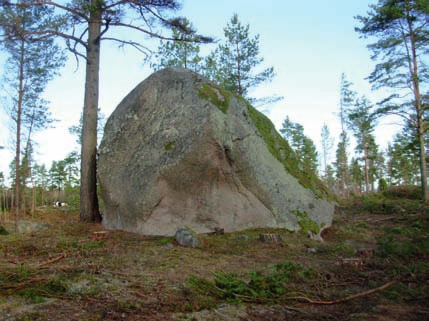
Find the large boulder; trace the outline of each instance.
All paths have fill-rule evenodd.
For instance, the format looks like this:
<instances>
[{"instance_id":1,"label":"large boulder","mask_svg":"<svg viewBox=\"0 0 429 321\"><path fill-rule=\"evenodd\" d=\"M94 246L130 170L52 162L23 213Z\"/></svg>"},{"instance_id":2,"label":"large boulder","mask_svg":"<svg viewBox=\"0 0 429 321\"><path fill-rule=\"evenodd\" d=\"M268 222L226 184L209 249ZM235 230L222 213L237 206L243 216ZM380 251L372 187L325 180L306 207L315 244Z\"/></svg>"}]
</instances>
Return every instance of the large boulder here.
<instances>
[{"instance_id":1,"label":"large boulder","mask_svg":"<svg viewBox=\"0 0 429 321\"><path fill-rule=\"evenodd\" d=\"M257 111L244 99L220 88L194 72L178 68L168 68L152 74L127 95L108 119L99 150L98 172L104 204L103 223L107 228L125 230L150 235L174 235L178 227L188 226L198 233L211 232L216 226L231 231L260 227L278 227L293 230L305 229L317 234L321 228L331 224L334 207L325 186L311 173L303 172L287 142L280 136L269 119Z\"/></svg>"}]
</instances>

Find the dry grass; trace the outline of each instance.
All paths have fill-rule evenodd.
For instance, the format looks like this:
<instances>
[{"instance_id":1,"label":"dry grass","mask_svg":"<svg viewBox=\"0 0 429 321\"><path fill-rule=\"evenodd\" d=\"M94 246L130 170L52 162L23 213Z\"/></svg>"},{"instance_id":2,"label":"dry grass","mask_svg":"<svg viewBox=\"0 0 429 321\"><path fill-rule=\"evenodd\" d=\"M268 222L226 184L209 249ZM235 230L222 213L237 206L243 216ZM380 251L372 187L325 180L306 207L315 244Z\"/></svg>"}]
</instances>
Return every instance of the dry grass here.
<instances>
[{"instance_id":1,"label":"dry grass","mask_svg":"<svg viewBox=\"0 0 429 321\"><path fill-rule=\"evenodd\" d=\"M252 230L222 235L202 235L202 246L195 249L180 246L171 238L149 237L121 231L94 232L105 231L101 225L79 223L76 213L65 213L52 209L37 213L34 219L51 224L50 229L37 232L0 236L0 320L239 320L429 320L428 304L429 300L429 217L422 206L418 209L413 201L412 210L407 209L407 202L396 201L407 211L398 213L374 214L366 210L358 211L355 200L339 208L332 227L324 230L325 243L309 240L306 235L280 230ZM234 274L238 280L249 282L249 272L261 271L261 276L269 276L273 271L272 266L286 261L302 266L302 272L293 275L285 286L288 290L287 294L268 300L257 296L246 298L235 297L235 302L220 298L212 288L205 289L202 285L213 286L214 275L219 272ZM259 234L273 233L281 235L283 243L271 244L259 242ZM398 284L339 304L334 301L361 294L383 286L396 279ZM191 276L202 284L191 286L189 281ZM346 265L356 259L359 265ZM367 249L365 256L360 257L362 249Z\"/></svg>"}]
</instances>

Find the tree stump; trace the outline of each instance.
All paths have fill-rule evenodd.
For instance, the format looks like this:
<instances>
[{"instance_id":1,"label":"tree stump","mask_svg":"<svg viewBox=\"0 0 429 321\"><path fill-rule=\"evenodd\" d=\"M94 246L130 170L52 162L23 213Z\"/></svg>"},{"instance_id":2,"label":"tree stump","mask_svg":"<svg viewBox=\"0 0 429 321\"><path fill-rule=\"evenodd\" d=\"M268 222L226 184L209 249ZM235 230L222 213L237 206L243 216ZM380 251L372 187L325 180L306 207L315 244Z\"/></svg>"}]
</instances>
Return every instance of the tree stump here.
<instances>
[{"instance_id":1,"label":"tree stump","mask_svg":"<svg viewBox=\"0 0 429 321\"><path fill-rule=\"evenodd\" d=\"M93 233L90 237L91 240L98 241L105 239L107 239L109 232L107 231L95 231L97 232L93 232Z\"/></svg>"},{"instance_id":2,"label":"tree stump","mask_svg":"<svg viewBox=\"0 0 429 321\"><path fill-rule=\"evenodd\" d=\"M374 255L376 251L376 249L374 248L362 248L357 250L357 253L359 257L370 257Z\"/></svg>"},{"instance_id":3,"label":"tree stump","mask_svg":"<svg viewBox=\"0 0 429 321\"><path fill-rule=\"evenodd\" d=\"M278 243L282 242L282 240L279 234L260 234L259 236L259 240L265 243Z\"/></svg>"},{"instance_id":4,"label":"tree stump","mask_svg":"<svg viewBox=\"0 0 429 321\"><path fill-rule=\"evenodd\" d=\"M342 267L347 268L356 268L363 265L363 263L362 259L358 258L348 258L346 259L342 259L341 264Z\"/></svg>"}]
</instances>

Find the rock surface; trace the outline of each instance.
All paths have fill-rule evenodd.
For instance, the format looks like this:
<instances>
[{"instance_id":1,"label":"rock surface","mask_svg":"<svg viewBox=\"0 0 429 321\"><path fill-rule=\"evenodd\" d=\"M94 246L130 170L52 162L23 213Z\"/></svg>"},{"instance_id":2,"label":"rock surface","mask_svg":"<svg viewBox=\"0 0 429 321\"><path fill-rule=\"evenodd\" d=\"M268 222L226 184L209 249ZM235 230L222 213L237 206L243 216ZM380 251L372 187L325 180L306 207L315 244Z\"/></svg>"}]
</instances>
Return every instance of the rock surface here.
<instances>
[{"instance_id":1,"label":"rock surface","mask_svg":"<svg viewBox=\"0 0 429 321\"><path fill-rule=\"evenodd\" d=\"M280 227L292 230L307 229L317 229L331 224L334 208L332 202L328 201L325 187L311 174L300 171L294 155L286 141L279 135L267 117L258 112L243 99L214 85L195 73L179 68L167 68L151 75L127 95L108 119L99 151L98 171L104 205L103 224L109 229L121 229L149 235L174 235L179 226L188 226L198 233L212 232L215 227L225 228L225 232L258 227Z\"/></svg>"}]
</instances>

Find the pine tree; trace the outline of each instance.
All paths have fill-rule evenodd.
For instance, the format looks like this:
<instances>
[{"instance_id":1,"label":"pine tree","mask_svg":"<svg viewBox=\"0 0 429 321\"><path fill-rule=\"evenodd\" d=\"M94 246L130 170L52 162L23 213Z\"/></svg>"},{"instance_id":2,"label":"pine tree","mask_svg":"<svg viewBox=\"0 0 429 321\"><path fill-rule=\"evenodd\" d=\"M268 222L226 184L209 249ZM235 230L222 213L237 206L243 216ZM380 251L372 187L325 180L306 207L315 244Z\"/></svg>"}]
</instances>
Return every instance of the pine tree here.
<instances>
[{"instance_id":1,"label":"pine tree","mask_svg":"<svg viewBox=\"0 0 429 321\"><path fill-rule=\"evenodd\" d=\"M84 222L97 222L101 221L98 201L96 180L97 142L97 120L99 89L99 79L101 44L102 40L114 41L122 45L130 45L145 54L149 54L149 50L142 43L131 40L123 39L129 35L122 32L122 38L110 37L105 35L113 29L118 29L136 32L155 38L175 40L170 38L163 37L158 27L169 28L186 29L183 18L179 17L168 18L166 12L174 11L180 8L179 2L175 0L159 0L155 1L147 0L136 1L132 0L116 1L108 0L102 1L98 0L78 1L72 0L68 3L42 0L24 6L38 7L43 6L48 6L61 13L61 17L56 20L62 22L47 30L37 30L30 33L42 37L62 37L66 42L67 47L77 58L83 58L86 64L82 135L81 156L80 220ZM4 7L15 6L19 7L23 5L2 1L0 5ZM210 38L199 36L198 41L203 42L210 42ZM61 26L69 27L66 31L60 29Z\"/></svg>"},{"instance_id":2,"label":"pine tree","mask_svg":"<svg viewBox=\"0 0 429 321\"><path fill-rule=\"evenodd\" d=\"M369 192L373 181L370 177L370 163L374 161L378 152L378 148L375 143L375 139L373 133L376 125L376 121L374 117L371 113L373 107L369 100L365 97L362 97L357 99L354 106L347 111L346 122L349 128L353 133L357 141L356 152L363 155L365 180L366 192Z\"/></svg>"},{"instance_id":3,"label":"pine tree","mask_svg":"<svg viewBox=\"0 0 429 321\"><path fill-rule=\"evenodd\" d=\"M7 207L6 200L6 193L5 178L3 172L0 172L0 205L1 213L5 214L4 215L2 219L0 215L0 220L1 218L4 223L6 220Z\"/></svg>"},{"instance_id":4,"label":"pine tree","mask_svg":"<svg viewBox=\"0 0 429 321\"><path fill-rule=\"evenodd\" d=\"M317 149L314 143L308 136L304 136L302 142L301 152L302 154L302 159L303 167L304 171L317 173L318 169L318 154Z\"/></svg>"},{"instance_id":5,"label":"pine tree","mask_svg":"<svg viewBox=\"0 0 429 321\"><path fill-rule=\"evenodd\" d=\"M76 143L81 146L82 144L82 137L83 117L83 113L80 114L79 123L76 125L71 125L68 129L69 133L74 136L76 137ZM101 139L103 134L104 128L106 121L106 117L104 113L99 109L98 108L97 117L97 142L100 142Z\"/></svg>"},{"instance_id":6,"label":"pine tree","mask_svg":"<svg viewBox=\"0 0 429 321\"><path fill-rule=\"evenodd\" d=\"M336 174L338 182L338 190L342 196L348 196L349 177L348 168L348 164L347 149L349 145L349 139L346 130L346 121L347 113L349 109L353 104L355 100L356 94L351 88L353 84L347 80L346 75L342 72L340 83L340 102L339 100L340 108L339 115L341 127L340 139L337 147L336 156Z\"/></svg>"},{"instance_id":7,"label":"pine tree","mask_svg":"<svg viewBox=\"0 0 429 321\"><path fill-rule=\"evenodd\" d=\"M290 120L289 116L286 116L286 117L283 122L281 127L280 132L287 141L291 141L293 139L293 135L295 124L294 122Z\"/></svg>"},{"instance_id":8,"label":"pine tree","mask_svg":"<svg viewBox=\"0 0 429 321\"><path fill-rule=\"evenodd\" d=\"M316 147L313 141L308 137L304 133L304 128L301 124L292 122L287 115L283 123L280 132L283 136L288 142L296 154L297 158L302 170L307 171L317 172L318 162L318 155Z\"/></svg>"},{"instance_id":9,"label":"pine tree","mask_svg":"<svg viewBox=\"0 0 429 321\"><path fill-rule=\"evenodd\" d=\"M394 136L393 143L388 144L387 153L387 168L390 185L410 185L415 183L418 179L419 174L418 167L418 150L413 141L416 136L406 135L411 132L405 130L399 133Z\"/></svg>"},{"instance_id":10,"label":"pine tree","mask_svg":"<svg viewBox=\"0 0 429 321\"><path fill-rule=\"evenodd\" d=\"M267 68L259 72L255 70L263 63L264 59L260 57L259 42L259 35L250 38L249 24L244 25L240 22L237 14L234 14L224 30L225 41L218 46L206 59L206 67L204 75L215 81L223 87L241 96L246 98L250 101L255 102L249 95L249 91L258 85L272 80L275 75L273 67ZM263 101L273 101L278 100L276 97L268 97Z\"/></svg>"},{"instance_id":11,"label":"pine tree","mask_svg":"<svg viewBox=\"0 0 429 321\"><path fill-rule=\"evenodd\" d=\"M359 195L362 193L362 189L364 181L364 173L358 159L356 158L352 158L350 164L350 169L349 167L350 175L350 186L352 190L354 195Z\"/></svg>"},{"instance_id":12,"label":"pine tree","mask_svg":"<svg viewBox=\"0 0 429 321\"><path fill-rule=\"evenodd\" d=\"M334 143L334 138L330 135L330 131L328 125L324 123L321 130L321 139L322 151L323 169L324 173L323 175L326 179L328 176L328 162L330 157L330 153Z\"/></svg>"},{"instance_id":13,"label":"pine tree","mask_svg":"<svg viewBox=\"0 0 429 321\"><path fill-rule=\"evenodd\" d=\"M338 192L336 189L335 171L332 165L328 164L330 165L327 165L327 170L324 179L325 184L327 185L330 190L335 192L338 193Z\"/></svg>"},{"instance_id":14,"label":"pine tree","mask_svg":"<svg viewBox=\"0 0 429 321\"><path fill-rule=\"evenodd\" d=\"M429 191L427 187L427 180L425 150L425 136L426 130L425 109L422 92L427 84L427 69L424 61L429 49L429 26L428 22L429 8L426 0L379 0L378 5L371 5L367 16L360 16L356 17L363 26L355 30L365 37L375 37L377 41L367 46L373 52L372 59L378 63L369 77L374 89L384 89L384 93L391 89L391 94L381 101L377 114L382 115L398 115L413 123L414 133L418 141L419 154L420 180L423 201L429 199Z\"/></svg>"},{"instance_id":15,"label":"pine tree","mask_svg":"<svg viewBox=\"0 0 429 321\"><path fill-rule=\"evenodd\" d=\"M203 58L198 54L200 53L199 36L195 33L197 32L187 18L183 22L186 27L186 30L174 28L172 30L172 38L175 40L162 40L155 56L155 61L149 65L156 71L168 67L182 67L197 72L201 72Z\"/></svg>"},{"instance_id":16,"label":"pine tree","mask_svg":"<svg viewBox=\"0 0 429 321\"><path fill-rule=\"evenodd\" d=\"M48 186L48 172L45 165L44 164L40 165L36 163L35 163L32 171L34 178L34 183L36 187L37 191L36 192L36 198L39 205L47 205L46 198L46 193Z\"/></svg>"},{"instance_id":17,"label":"pine tree","mask_svg":"<svg viewBox=\"0 0 429 321\"><path fill-rule=\"evenodd\" d=\"M340 133L340 137L339 142L337 146L336 155L335 167L337 183L337 189L340 195L347 197L349 194L349 179L348 164L347 149L349 145L349 139L346 131Z\"/></svg>"},{"instance_id":18,"label":"pine tree","mask_svg":"<svg viewBox=\"0 0 429 321\"><path fill-rule=\"evenodd\" d=\"M64 161L59 160L61 161L53 161L50 169L49 170L49 175L50 187L51 191L55 191L56 196L56 200L54 201L64 201L61 198L63 194L64 188L64 184L66 183L67 179L67 173L65 169L65 165Z\"/></svg>"},{"instance_id":19,"label":"pine tree","mask_svg":"<svg viewBox=\"0 0 429 321\"><path fill-rule=\"evenodd\" d=\"M22 136L26 134L27 146L25 153L26 170L31 167L28 152L28 146L30 146L33 132L44 129L52 120L48 108L48 102L40 97L47 84L56 75L58 68L64 64L64 57L61 50L55 44L53 39L35 37L32 33L39 33L53 26L56 22L52 20L53 10L45 6L30 7L28 1L21 1L15 6L10 5L4 6L0 12L0 28L3 32L1 44L8 55L4 80L4 86L9 94L10 108L10 113L15 124L16 132L15 175L15 228L17 229L21 196L20 188L21 184L20 171L22 147L21 146Z\"/></svg>"}]
</instances>

